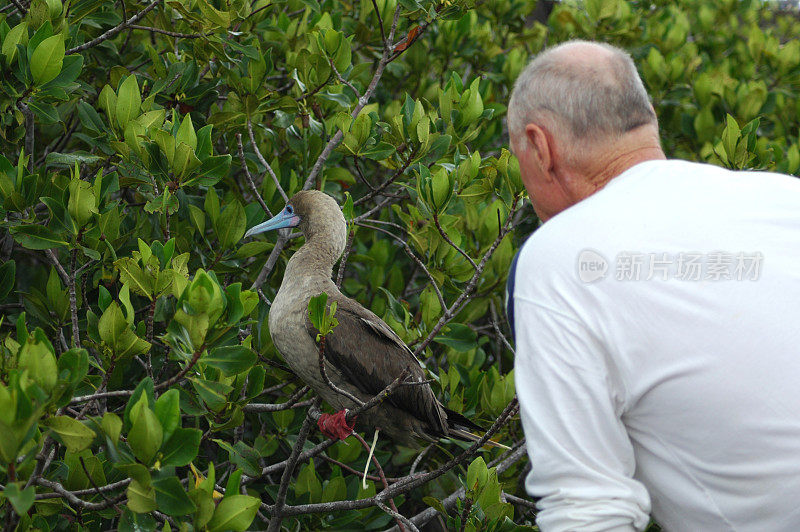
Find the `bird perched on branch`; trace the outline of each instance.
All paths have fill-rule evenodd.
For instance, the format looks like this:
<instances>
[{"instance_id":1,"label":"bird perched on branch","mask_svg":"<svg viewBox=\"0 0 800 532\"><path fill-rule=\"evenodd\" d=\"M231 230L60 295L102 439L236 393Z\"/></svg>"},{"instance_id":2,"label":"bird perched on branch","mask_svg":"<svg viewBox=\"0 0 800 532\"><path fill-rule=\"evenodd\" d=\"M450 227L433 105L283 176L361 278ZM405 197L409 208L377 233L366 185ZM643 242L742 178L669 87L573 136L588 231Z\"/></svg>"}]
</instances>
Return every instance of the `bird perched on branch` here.
<instances>
[{"instance_id":1,"label":"bird perched on branch","mask_svg":"<svg viewBox=\"0 0 800 532\"><path fill-rule=\"evenodd\" d=\"M416 447L420 440L432 442L443 436L473 441L480 438L469 431L482 429L463 416L444 407L435 396L422 367L412 352L390 327L375 314L341 293L331 279L332 269L344 250L347 242L347 225L341 210L335 200L323 192L308 190L294 194L283 210L271 219L250 229L245 236L283 228L298 227L305 237L305 244L289 259L280 288L272 304L269 315L269 330L274 344L294 372L337 410L353 409L359 406L349 395L364 403L379 393L404 373L413 384L399 386L379 405L361 413L359 420L387 435L398 443ZM324 359L321 363L318 332L311 322L308 309L309 300L323 293L328 295L327 304L336 303L335 317L339 324L322 339ZM346 437L352 430L341 413L331 416L324 414L320 419L320 428L330 437Z\"/></svg>"}]
</instances>

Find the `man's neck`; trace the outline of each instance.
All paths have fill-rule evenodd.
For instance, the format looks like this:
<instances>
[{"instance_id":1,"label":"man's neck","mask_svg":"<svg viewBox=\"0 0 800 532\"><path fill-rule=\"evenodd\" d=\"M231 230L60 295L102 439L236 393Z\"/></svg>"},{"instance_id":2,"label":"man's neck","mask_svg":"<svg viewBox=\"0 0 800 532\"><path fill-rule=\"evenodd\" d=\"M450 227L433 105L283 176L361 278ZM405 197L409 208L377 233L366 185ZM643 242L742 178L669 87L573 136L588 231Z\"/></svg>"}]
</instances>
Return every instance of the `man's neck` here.
<instances>
[{"instance_id":1,"label":"man's neck","mask_svg":"<svg viewBox=\"0 0 800 532\"><path fill-rule=\"evenodd\" d=\"M611 150L596 159L597 162L584 170L578 193L582 199L601 189L613 179L639 163L651 160L662 160L666 158L660 146L657 129L653 127L648 127L627 136Z\"/></svg>"}]
</instances>

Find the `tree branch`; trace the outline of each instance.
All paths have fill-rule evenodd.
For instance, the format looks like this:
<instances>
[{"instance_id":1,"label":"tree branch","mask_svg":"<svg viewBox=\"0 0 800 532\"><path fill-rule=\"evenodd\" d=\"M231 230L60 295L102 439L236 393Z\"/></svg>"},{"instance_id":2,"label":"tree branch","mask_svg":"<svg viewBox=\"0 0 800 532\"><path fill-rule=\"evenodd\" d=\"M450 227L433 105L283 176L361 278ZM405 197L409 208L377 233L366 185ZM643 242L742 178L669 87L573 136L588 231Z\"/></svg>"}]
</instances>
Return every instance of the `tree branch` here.
<instances>
[{"instance_id":1,"label":"tree branch","mask_svg":"<svg viewBox=\"0 0 800 532\"><path fill-rule=\"evenodd\" d=\"M136 23L152 10L159 5L160 0L153 0L150 4L141 11L122 23L107 31L98 37L88 42L73 48L66 50L65 55L68 55L78 53L93 47L115 36L123 30L131 25Z\"/></svg>"},{"instance_id":2,"label":"tree branch","mask_svg":"<svg viewBox=\"0 0 800 532\"><path fill-rule=\"evenodd\" d=\"M417 346L414 353L417 357L424 350L446 324L455 317L460 310L462 306L468 302L489 260L506 235L510 230L514 214L520 198L514 198L511 209L505 223L500 229L497 237L492 244L484 254L476 270L463 291L450 307L443 307L447 309L422 343Z\"/></svg>"},{"instance_id":3,"label":"tree branch","mask_svg":"<svg viewBox=\"0 0 800 532\"><path fill-rule=\"evenodd\" d=\"M260 151L256 142L254 135L252 124L249 117L247 119L247 128L249 137L255 153L259 161L265 168L265 172L269 174L273 180L279 193L287 203L289 199L278 178L271 166L266 160Z\"/></svg>"},{"instance_id":4,"label":"tree branch","mask_svg":"<svg viewBox=\"0 0 800 532\"><path fill-rule=\"evenodd\" d=\"M266 204L258 191L247 165L243 150L242 138L240 133L236 133L237 148L241 166L244 171L249 188L262 208L269 217L273 216L269 208ZM248 124L249 126L249 119Z\"/></svg>"},{"instance_id":5,"label":"tree branch","mask_svg":"<svg viewBox=\"0 0 800 532\"><path fill-rule=\"evenodd\" d=\"M256 403L251 403L246 405L241 409L245 412L251 413L274 412L285 410L292 408L299 407L300 403L297 402L311 389L307 385L299 389L293 394L289 398L286 402L274 404Z\"/></svg>"},{"instance_id":6,"label":"tree branch","mask_svg":"<svg viewBox=\"0 0 800 532\"><path fill-rule=\"evenodd\" d=\"M276 498L276 501L271 511L272 515L267 532L279 532L282 519L282 511L284 507L289 485L299 458L301 453L300 452L306 440L314 422L311 416L307 414L304 421L290 455L283 473ZM315 407L319 406L321 399L317 398L314 402Z\"/></svg>"},{"instance_id":7,"label":"tree branch","mask_svg":"<svg viewBox=\"0 0 800 532\"><path fill-rule=\"evenodd\" d=\"M452 247L459 253L466 258L476 271L478 267L475 262L464 250L454 243L441 225L438 217L438 213L434 212L433 217L435 225L440 234L447 243Z\"/></svg>"},{"instance_id":8,"label":"tree branch","mask_svg":"<svg viewBox=\"0 0 800 532\"><path fill-rule=\"evenodd\" d=\"M35 132L34 121L34 115L26 103L20 101L16 103L25 118L25 151L29 158L27 167L29 172L33 172L34 156L34 136Z\"/></svg>"},{"instance_id":9,"label":"tree branch","mask_svg":"<svg viewBox=\"0 0 800 532\"><path fill-rule=\"evenodd\" d=\"M359 113L369 101L377 87L378 82L382 75L386 66L390 61L392 48L385 45L384 50L375 72L371 81L363 95L358 100L358 102L351 114L353 118L357 117ZM324 164L330 156L333 150L341 141L343 137L343 133L341 128L328 142L314 164L310 173L303 186L303 190L310 189L321 171ZM393 23L390 31L389 42L393 39L399 18L401 6L399 4L395 11Z\"/></svg>"},{"instance_id":10,"label":"tree branch","mask_svg":"<svg viewBox=\"0 0 800 532\"><path fill-rule=\"evenodd\" d=\"M339 387L332 382L328 376L325 367L325 345L326 337L321 335L318 346L318 362L320 375L327 386L337 393L349 399L359 406L363 406L365 403L360 399L351 393Z\"/></svg>"}]
</instances>

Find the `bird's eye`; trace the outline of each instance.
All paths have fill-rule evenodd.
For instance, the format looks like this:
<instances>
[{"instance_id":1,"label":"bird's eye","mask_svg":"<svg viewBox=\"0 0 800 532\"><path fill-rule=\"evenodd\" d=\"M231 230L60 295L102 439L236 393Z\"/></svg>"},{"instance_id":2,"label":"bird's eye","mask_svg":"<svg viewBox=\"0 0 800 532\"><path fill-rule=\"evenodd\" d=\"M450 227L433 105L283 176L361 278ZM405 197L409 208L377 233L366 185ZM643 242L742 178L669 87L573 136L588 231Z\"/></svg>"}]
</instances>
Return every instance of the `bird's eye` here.
<instances>
[{"instance_id":1,"label":"bird's eye","mask_svg":"<svg viewBox=\"0 0 800 532\"><path fill-rule=\"evenodd\" d=\"M294 213L294 209L293 209L292 205L287 205L285 209L286 213L290 214L290 215Z\"/></svg>"}]
</instances>

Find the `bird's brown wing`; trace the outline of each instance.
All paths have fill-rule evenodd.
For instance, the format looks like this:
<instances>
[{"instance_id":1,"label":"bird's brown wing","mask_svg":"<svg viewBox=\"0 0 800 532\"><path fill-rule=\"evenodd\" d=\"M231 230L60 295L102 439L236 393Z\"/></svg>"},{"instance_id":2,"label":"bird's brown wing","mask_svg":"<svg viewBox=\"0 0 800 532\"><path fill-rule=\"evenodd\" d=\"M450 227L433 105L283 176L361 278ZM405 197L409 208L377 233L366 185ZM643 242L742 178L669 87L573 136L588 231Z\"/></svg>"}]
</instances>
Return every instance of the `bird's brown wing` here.
<instances>
[{"instance_id":1,"label":"bird's brown wing","mask_svg":"<svg viewBox=\"0 0 800 532\"><path fill-rule=\"evenodd\" d=\"M410 380L425 381L426 376L415 356L394 331L377 316L353 300L341 295L332 299L338 302L335 314L338 324L325 339L325 356L342 374L345 378L363 392L370 395L378 394L408 367L410 372ZM411 386L401 386L387 399L392 405L430 424L432 432L438 435L447 435L446 415L428 383ZM315 341L318 333L306 316L306 329Z\"/></svg>"}]
</instances>

